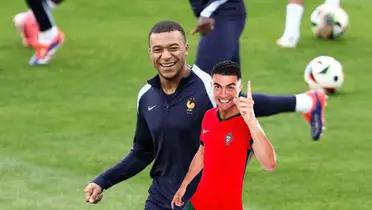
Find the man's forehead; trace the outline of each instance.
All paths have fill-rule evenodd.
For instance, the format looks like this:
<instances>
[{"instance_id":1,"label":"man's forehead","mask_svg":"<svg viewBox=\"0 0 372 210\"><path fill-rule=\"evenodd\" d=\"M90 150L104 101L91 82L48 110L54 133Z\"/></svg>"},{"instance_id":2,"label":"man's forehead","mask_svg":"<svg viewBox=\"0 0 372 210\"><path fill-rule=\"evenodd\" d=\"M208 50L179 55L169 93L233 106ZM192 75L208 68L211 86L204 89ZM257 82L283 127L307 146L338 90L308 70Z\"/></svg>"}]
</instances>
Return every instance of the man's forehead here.
<instances>
[{"instance_id":1,"label":"man's forehead","mask_svg":"<svg viewBox=\"0 0 372 210\"><path fill-rule=\"evenodd\" d=\"M234 79L230 80L212 80L212 83L215 85L226 86L235 85L235 86L240 84L240 80Z\"/></svg>"},{"instance_id":2,"label":"man's forehead","mask_svg":"<svg viewBox=\"0 0 372 210\"><path fill-rule=\"evenodd\" d=\"M218 74L214 74L212 77L213 84L214 83L219 83L223 82L226 83L237 83L241 80L235 75L226 75Z\"/></svg>"},{"instance_id":3,"label":"man's forehead","mask_svg":"<svg viewBox=\"0 0 372 210\"><path fill-rule=\"evenodd\" d=\"M174 42L177 43L181 42L184 43L185 41L183 36L181 32L177 31L170 31L170 32L152 33L150 36L150 44L156 44L160 42L163 43L170 43Z\"/></svg>"}]
</instances>

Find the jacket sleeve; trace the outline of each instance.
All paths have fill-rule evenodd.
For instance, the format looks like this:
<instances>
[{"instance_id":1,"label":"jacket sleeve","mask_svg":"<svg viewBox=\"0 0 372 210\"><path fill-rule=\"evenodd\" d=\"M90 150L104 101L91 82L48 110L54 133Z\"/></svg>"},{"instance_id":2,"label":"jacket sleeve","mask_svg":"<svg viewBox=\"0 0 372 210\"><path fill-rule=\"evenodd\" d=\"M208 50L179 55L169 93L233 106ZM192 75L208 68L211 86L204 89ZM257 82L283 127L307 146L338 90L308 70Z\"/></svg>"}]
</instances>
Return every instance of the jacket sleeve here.
<instances>
[{"instance_id":1,"label":"jacket sleeve","mask_svg":"<svg viewBox=\"0 0 372 210\"><path fill-rule=\"evenodd\" d=\"M225 4L228 0L210 0L204 1L205 3L201 0L189 0L192 7L194 13L196 17L202 16L205 17L211 17L211 16L221 5Z\"/></svg>"},{"instance_id":2,"label":"jacket sleeve","mask_svg":"<svg viewBox=\"0 0 372 210\"><path fill-rule=\"evenodd\" d=\"M200 16L200 12L203 10L203 1L201 0L189 0L191 7L195 16L198 17Z\"/></svg>"},{"instance_id":3,"label":"jacket sleeve","mask_svg":"<svg viewBox=\"0 0 372 210\"><path fill-rule=\"evenodd\" d=\"M154 158L154 150L151 135L149 129L145 120L138 111L137 122L134 140L133 146L129 153L120 161L115 165L98 176L91 182L93 182L101 186L102 188L107 189L114 185L131 177L135 175L141 171L147 166L151 163Z\"/></svg>"}]
</instances>

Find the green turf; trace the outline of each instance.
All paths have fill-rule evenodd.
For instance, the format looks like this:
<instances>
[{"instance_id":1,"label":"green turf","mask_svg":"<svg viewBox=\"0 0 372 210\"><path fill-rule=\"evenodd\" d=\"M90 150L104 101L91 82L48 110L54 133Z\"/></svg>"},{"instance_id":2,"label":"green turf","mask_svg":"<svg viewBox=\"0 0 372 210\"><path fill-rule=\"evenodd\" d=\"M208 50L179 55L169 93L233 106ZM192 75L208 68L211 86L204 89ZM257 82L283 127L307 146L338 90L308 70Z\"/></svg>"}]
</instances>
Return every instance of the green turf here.
<instances>
[{"instance_id":1,"label":"green turf","mask_svg":"<svg viewBox=\"0 0 372 210\"><path fill-rule=\"evenodd\" d=\"M50 65L41 67L30 67L26 64L33 51L23 47L11 21L13 15L26 8L23 1L4 1L0 9L0 204L0 210L61 209L143 209L150 180L147 169L135 177L107 191L103 202L95 206L84 203L82 188L96 175L116 162L130 149L135 123L136 99L138 91L145 81L155 73L147 56L147 32L154 22L163 19L173 19L181 22L187 31L191 30L195 22L187 1L160 0L130 1L88 1L76 0L66 2L54 12L57 22L66 34L66 42ZM279 49L274 42L282 33L286 1L246 0L249 13L248 22L241 40L244 80L252 78L252 88L256 91L278 94L292 94L306 90L303 78L304 67L313 58L319 55L332 55L342 62L346 76L344 87L340 93L330 97L327 113L327 130L320 142L313 142L309 135L309 129L299 114L287 114L260 120L276 149L279 163L277 170L271 174L264 172L255 161L248 167L245 184L244 203L246 209L272 210L314 209L372 209L372 165L370 161L372 146L372 138L368 136L372 114L370 109L372 69L369 64L372 53L372 31L370 24L372 5L371 0L342 0L343 6L350 15L350 28L341 39L334 41L317 40L310 32L309 13L322 1L307 1L302 27L302 37L297 50ZM191 47L189 62L193 62L198 36L188 36Z\"/></svg>"}]
</instances>

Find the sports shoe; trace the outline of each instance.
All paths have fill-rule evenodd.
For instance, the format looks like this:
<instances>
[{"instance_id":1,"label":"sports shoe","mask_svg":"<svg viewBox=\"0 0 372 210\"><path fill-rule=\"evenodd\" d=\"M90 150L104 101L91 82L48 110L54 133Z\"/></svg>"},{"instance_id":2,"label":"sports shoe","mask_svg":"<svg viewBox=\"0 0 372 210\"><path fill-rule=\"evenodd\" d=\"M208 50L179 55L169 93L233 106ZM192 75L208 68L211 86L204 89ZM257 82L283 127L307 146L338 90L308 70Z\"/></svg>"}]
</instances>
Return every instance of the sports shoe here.
<instances>
[{"instance_id":1,"label":"sports shoe","mask_svg":"<svg viewBox=\"0 0 372 210\"><path fill-rule=\"evenodd\" d=\"M38 43L37 44L34 48L35 49L35 53L31 58L29 62L30 65L36 65L43 64L47 64L51 59L61 45L63 44L64 40L64 33L60 31L59 30L58 34L50 44L46 45L45 45Z\"/></svg>"},{"instance_id":2,"label":"sports shoe","mask_svg":"<svg viewBox=\"0 0 372 210\"><path fill-rule=\"evenodd\" d=\"M315 141L319 140L322 134L325 129L325 108L327 104L327 96L323 90L312 90L305 93L308 95L312 98L313 103L312 107L310 111L306 113L304 113L304 117L306 121L310 123L311 129L311 135L314 141Z\"/></svg>"},{"instance_id":3,"label":"sports shoe","mask_svg":"<svg viewBox=\"0 0 372 210\"><path fill-rule=\"evenodd\" d=\"M18 13L13 19L15 26L19 32L22 38L22 41L25 47L32 47L36 46L38 38L39 27L37 22L32 11L30 9L29 11Z\"/></svg>"},{"instance_id":4,"label":"sports shoe","mask_svg":"<svg viewBox=\"0 0 372 210\"><path fill-rule=\"evenodd\" d=\"M291 37L287 38L283 36L279 38L276 42L277 45L283 48L296 48L296 47L298 40L298 39Z\"/></svg>"}]
</instances>

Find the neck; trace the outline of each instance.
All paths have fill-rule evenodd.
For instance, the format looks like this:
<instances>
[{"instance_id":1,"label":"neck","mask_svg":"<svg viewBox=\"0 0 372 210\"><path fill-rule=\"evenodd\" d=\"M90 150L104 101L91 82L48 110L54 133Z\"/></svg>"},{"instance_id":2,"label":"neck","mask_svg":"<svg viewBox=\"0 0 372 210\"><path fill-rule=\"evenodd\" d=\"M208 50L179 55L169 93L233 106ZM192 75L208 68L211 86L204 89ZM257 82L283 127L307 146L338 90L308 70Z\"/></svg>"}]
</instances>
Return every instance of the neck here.
<instances>
[{"instance_id":1,"label":"neck","mask_svg":"<svg viewBox=\"0 0 372 210\"><path fill-rule=\"evenodd\" d=\"M238 115L240 113L237 107L238 106L235 106L227 110L220 110L219 108L219 113L220 119L225 120L234 116Z\"/></svg>"},{"instance_id":2,"label":"neck","mask_svg":"<svg viewBox=\"0 0 372 210\"><path fill-rule=\"evenodd\" d=\"M161 87L165 94L169 95L174 93L176 90L182 78L187 77L190 73L190 67L187 65L186 64L180 74L176 77L171 79L167 79L162 77L160 77Z\"/></svg>"}]
</instances>

